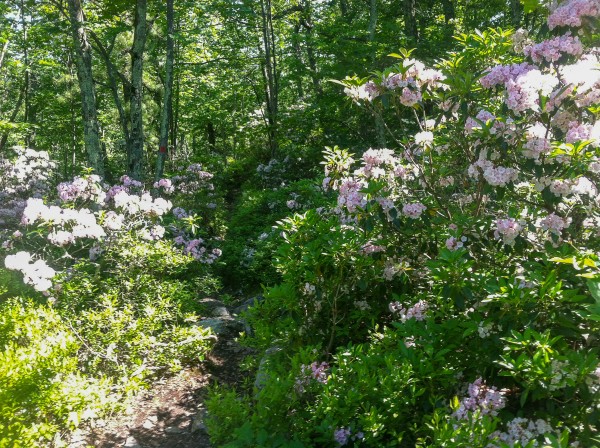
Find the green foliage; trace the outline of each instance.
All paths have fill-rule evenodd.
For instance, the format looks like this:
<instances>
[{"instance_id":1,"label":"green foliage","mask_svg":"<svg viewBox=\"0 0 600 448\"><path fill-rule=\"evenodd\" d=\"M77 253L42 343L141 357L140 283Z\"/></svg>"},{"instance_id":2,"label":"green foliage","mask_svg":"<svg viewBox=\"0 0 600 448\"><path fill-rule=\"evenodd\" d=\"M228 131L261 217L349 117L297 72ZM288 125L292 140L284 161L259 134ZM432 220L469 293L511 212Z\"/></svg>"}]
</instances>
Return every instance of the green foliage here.
<instances>
[{"instance_id":1,"label":"green foliage","mask_svg":"<svg viewBox=\"0 0 600 448\"><path fill-rule=\"evenodd\" d=\"M220 273L224 282L232 288L242 288L250 292L260 289L260 285L271 285L277 282L280 277L273 266L274 253L280 241L278 232L274 228L276 221L286 216L290 211L290 204L295 209L304 209L321 206L327 203L312 180L303 180L270 189L247 188L238 200L229 222L229 228L224 242Z\"/></svg>"},{"instance_id":2,"label":"green foliage","mask_svg":"<svg viewBox=\"0 0 600 448\"><path fill-rule=\"evenodd\" d=\"M212 443L218 446L224 445L233 439L235 430L243 426L250 414L249 403L238 397L234 391L219 388L215 388L210 391L208 398L205 403L208 411L205 421L208 433L210 434Z\"/></svg>"},{"instance_id":3,"label":"green foliage","mask_svg":"<svg viewBox=\"0 0 600 448\"><path fill-rule=\"evenodd\" d=\"M88 419L116 405L109 399L110 383L100 378L96 379L82 374L78 370L78 352L82 344L70 327L55 309L46 305L40 305L31 300L14 298L4 301L0 306L0 402L0 447L19 447L44 446L50 443L60 431L66 428L74 429L82 418Z\"/></svg>"},{"instance_id":4,"label":"green foliage","mask_svg":"<svg viewBox=\"0 0 600 448\"><path fill-rule=\"evenodd\" d=\"M200 275L191 257L183 255L166 242L147 242L126 237L111 247L103 257L101 263L83 262L75 266L73 272L66 277L56 303L56 307L78 324L72 330L87 342L81 349L81 357L85 371L92 373L98 371L115 378L126 378L135 384L165 370L176 370L189 362L201 360L210 342L209 332L195 325L200 310L196 300L198 294L212 293L213 283L206 275L193 283L182 279L186 277Z\"/></svg>"},{"instance_id":5,"label":"green foliage","mask_svg":"<svg viewBox=\"0 0 600 448\"><path fill-rule=\"evenodd\" d=\"M82 261L65 271L47 305L31 300L13 298L13 273L0 269L0 276L8 280L0 293L4 300L0 305L0 399L3 403L0 412L0 447L49 446L60 441L60 433L78 427L81 421L96 418L120 406L124 397L148 385L152 378L201 361L214 340L209 331L197 325L201 310L197 300L199 295L213 293L219 284L193 258L184 255L167 242L148 242L127 235L108 246L101 262Z\"/></svg>"}]
</instances>

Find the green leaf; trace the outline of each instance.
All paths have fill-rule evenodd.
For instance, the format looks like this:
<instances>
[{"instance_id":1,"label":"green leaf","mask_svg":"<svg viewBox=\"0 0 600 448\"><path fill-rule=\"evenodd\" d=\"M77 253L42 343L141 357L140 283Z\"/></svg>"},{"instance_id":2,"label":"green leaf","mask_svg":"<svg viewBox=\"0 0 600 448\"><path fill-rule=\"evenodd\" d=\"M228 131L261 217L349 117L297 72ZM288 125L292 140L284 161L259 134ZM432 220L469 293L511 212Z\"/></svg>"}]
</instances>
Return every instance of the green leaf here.
<instances>
[{"instance_id":1,"label":"green leaf","mask_svg":"<svg viewBox=\"0 0 600 448\"><path fill-rule=\"evenodd\" d=\"M596 302L596 303L600 305L600 281L598 280L588 279L587 281L587 285L589 290L591 294L594 298Z\"/></svg>"}]
</instances>

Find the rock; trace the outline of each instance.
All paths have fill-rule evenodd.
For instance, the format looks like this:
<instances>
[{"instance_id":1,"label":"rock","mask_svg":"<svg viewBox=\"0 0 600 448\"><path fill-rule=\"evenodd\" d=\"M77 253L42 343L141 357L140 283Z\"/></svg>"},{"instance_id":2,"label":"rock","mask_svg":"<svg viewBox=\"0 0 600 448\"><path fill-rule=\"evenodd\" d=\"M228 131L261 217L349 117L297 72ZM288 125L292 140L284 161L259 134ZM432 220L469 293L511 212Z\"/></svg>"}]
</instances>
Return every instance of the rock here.
<instances>
[{"instance_id":1,"label":"rock","mask_svg":"<svg viewBox=\"0 0 600 448\"><path fill-rule=\"evenodd\" d=\"M123 444L123 448L142 448L141 446L133 436L129 436L126 440L124 446Z\"/></svg>"},{"instance_id":2,"label":"rock","mask_svg":"<svg viewBox=\"0 0 600 448\"><path fill-rule=\"evenodd\" d=\"M230 318L206 318L197 322L196 325L205 328L210 328L214 334L218 337L224 337L227 335L234 337L244 330L244 325L240 321Z\"/></svg>"},{"instance_id":3,"label":"rock","mask_svg":"<svg viewBox=\"0 0 600 448\"><path fill-rule=\"evenodd\" d=\"M277 346L273 346L266 350L265 353L260 362L255 379L254 386L258 392L259 391L262 390L267 381L269 377L267 370L268 364L270 360L274 355L282 350L282 348Z\"/></svg>"},{"instance_id":4,"label":"rock","mask_svg":"<svg viewBox=\"0 0 600 448\"><path fill-rule=\"evenodd\" d=\"M258 295L245 300L243 303L232 310L233 315L237 316L238 315L246 311L251 307L265 300L264 296L262 295Z\"/></svg>"},{"instance_id":5,"label":"rock","mask_svg":"<svg viewBox=\"0 0 600 448\"><path fill-rule=\"evenodd\" d=\"M200 300L199 299L199 303L207 309L207 316L211 317L232 318L224 303L218 300L209 298L205 298Z\"/></svg>"},{"instance_id":6,"label":"rock","mask_svg":"<svg viewBox=\"0 0 600 448\"><path fill-rule=\"evenodd\" d=\"M188 431L185 429L174 426L170 426L166 428L165 428L164 432L168 434L182 434Z\"/></svg>"},{"instance_id":7,"label":"rock","mask_svg":"<svg viewBox=\"0 0 600 448\"><path fill-rule=\"evenodd\" d=\"M191 427L190 429L192 433L198 431L202 431L206 432L207 428L204 422L204 420L206 416L206 410L201 407L192 418L191 423Z\"/></svg>"}]
</instances>

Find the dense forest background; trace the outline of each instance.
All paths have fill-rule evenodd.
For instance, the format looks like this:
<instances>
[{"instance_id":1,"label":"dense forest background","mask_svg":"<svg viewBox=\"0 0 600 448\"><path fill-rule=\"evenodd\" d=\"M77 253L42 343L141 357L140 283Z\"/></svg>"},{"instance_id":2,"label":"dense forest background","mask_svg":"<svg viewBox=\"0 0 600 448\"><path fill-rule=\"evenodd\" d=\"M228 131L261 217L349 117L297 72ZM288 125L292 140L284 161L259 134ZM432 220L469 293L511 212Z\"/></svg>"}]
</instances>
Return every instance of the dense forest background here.
<instances>
[{"instance_id":1,"label":"dense forest background","mask_svg":"<svg viewBox=\"0 0 600 448\"><path fill-rule=\"evenodd\" d=\"M127 172L137 178L153 178L160 147L167 151L167 170L182 160L200 159L224 165L243 162L253 166L290 155L297 158L309 157L306 166L319 159L323 146L333 144L362 148L377 144L378 133L373 117L352 110L338 85L328 82L354 73L361 78L391 62L386 56L402 47L416 48L415 56L430 62L454 46L453 34L478 28L518 26L523 20L536 21L536 16L523 17L519 1L355 1L351 0L319 1L211 1L207 2L99 1L2 1L0 29L1 56L0 153L17 144L50 151L60 162L63 179L77 175L81 166L91 166L109 179Z\"/></svg>"}]
</instances>

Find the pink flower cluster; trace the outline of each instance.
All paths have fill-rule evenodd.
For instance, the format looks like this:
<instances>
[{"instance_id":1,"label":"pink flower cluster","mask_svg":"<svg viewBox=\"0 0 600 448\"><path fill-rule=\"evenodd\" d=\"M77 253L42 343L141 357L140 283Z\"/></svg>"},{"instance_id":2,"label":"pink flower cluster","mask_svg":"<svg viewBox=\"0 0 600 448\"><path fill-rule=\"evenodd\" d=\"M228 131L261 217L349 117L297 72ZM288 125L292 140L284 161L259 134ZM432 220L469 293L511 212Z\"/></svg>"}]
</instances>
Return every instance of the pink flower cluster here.
<instances>
[{"instance_id":1,"label":"pink flower cluster","mask_svg":"<svg viewBox=\"0 0 600 448\"><path fill-rule=\"evenodd\" d=\"M434 137L433 133L429 131L423 131L416 134L415 134L414 138L415 142L417 145L430 147L433 143Z\"/></svg>"},{"instance_id":2,"label":"pink flower cluster","mask_svg":"<svg viewBox=\"0 0 600 448\"><path fill-rule=\"evenodd\" d=\"M188 255L192 256L196 260L202 263L211 264L215 262L217 258L221 256L222 252L220 249L216 248L209 251L204 245L205 241L201 238L196 238L190 239L183 235L180 235L174 238L175 244L183 246L183 252Z\"/></svg>"},{"instance_id":3,"label":"pink flower cluster","mask_svg":"<svg viewBox=\"0 0 600 448\"><path fill-rule=\"evenodd\" d=\"M516 169L499 166L497 167L491 165L487 166L483 172L483 176L490 185L497 186L506 186L509 182L513 182L517 179L518 173Z\"/></svg>"},{"instance_id":4,"label":"pink flower cluster","mask_svg":"<svg viewBox=\"0 0 600 448\"><path fill-rule=\"evenodd\" d=\"M518 113L528 109L539 110L539 95L549 95L558 83L558 79L552 75L544 74L534 66L527 63L523 63L504 66L500 65L494 67L483 77L479 81L484 88L491 88L502 84L506 89L506 97L505 102L510 109Z\"/></svg>"},{"instance_id":5,"label":"pink flower cluster","mask_svg":"<svg viewBox=\"0 0 600 448\"><path fill-rule=\"evenodd\" d=\"M161 187L165 194L172 194L175 190L171 180L163 178L153 184L154 189L161 189Z\"/></svg>"},{"instance_id":6,"label":"pink flower cluster","mask_svg":"<svg viewBox=\"0 0 600 448\"><path fill-rule=\"evenodd\" d=\"M364 439L364 435L361 431L352 436L352 432L350 428L339 428L334 431L333 438L337 442L339 446L344 446L350 441L360 441Z\"/></svg>"},{"instance_id":7,"label":"pink flower cluster","mask_svg":"<svg viewBox=\"0 0 600 448\"><path fill-rule=\"evenodd\" d=\"M508 79L505 84L506 90L506 95L505 104L512 110L517 113L530 109L530 110L539 111L539 95L548 96L553 90L558 83L558 79L554 76L549 74L544 74L535 68L514 78Z\"/></svg>"},{"instance_id":8,"label":"pink flower cluster","mask_svg":"<svg viewBox=\"0 0 600 448\"><path fill-rule=\"evenodd\" d=\"M370 81L360 86L356 86L348 87L344 89L345 94L349 96L354 102L365 101L371 102L380 95L380 89L374 82Z\"/></svg>"},{"instance_id":9,"label":"pink flower cluster","mask_svg":"<svg viewBox=\"0 0 600 448\"><path fill-rule=\"evenodd\" d=\"M97 239L103 238L106 234L105 230L97 223L96 216L88 209L66 209L56 206L48 206L44 204L42 199L28 199L26 208L23 212L21 223L24 225L31 225L38 221L46 223L51 229L47 239L53 244L59 246L63 246L75 242L76 239L86 238Z\"/></svg>"},{"instance_id":10,"label":"pink flower cluster","mask_svg":"<svg viewBox=\"0 0 600 448\"><path fill-rule=\"evenodd\" d=\"M552 133L540 123L537 123L528 129L525 134L526 141L523 145L523 155L528 158L539 160L540 156L547 155L551 150L551 143L550 138L552 137Z\"/></svg>"},{"instance_id":11,"label":"pink flower cluster","mask_svg":"<svg viewBox=\"0 0 600 448\"><path fill-rule=\"evenodd\" d=\"M423 321L425 318L425 314L429 308L428 303L420 299L416 304L411 307L404 308L400 302L392 302L389 304L389 308L392 313L399 315L401 321L405 322L408 320L413 318L417 321Z\"/></svg>"},{"instance_id":12,"label":"pink flower cluster","mask_svg":"<svg viewBox=\"0 0 600 448\"><path fill-rule=\"evenodd\" d=\"M387 176L392 178L395 167L400 164L400 159L396 157L393 151L389 149L376 149L370 148L363 154L362 159L363 166L355 172L355 175L359 175L367 179L378 179Z\"/></svg>"},{"instance_id":13,"label":"pink flower cluster","mask_svg":"<svg viewBox=\"0 0 600 448\"><path fill-rule=\"evenodd\" d=\"M309 365L302 364L300 370L300 374L296 380L294 386L296 391L300 394L304 393L306 387L309 386L312 381L315 381L322 384L326 384L328 380L327 370L329 369L329 364L325 362L318 363L314 362Z\"/></svg>"},{"instance_id":14,"label":"pink flower cluster","mask_svg":"<svg viewBox=\"0 0 600 448\"><path fill-rule=\"evenodd\" d=\"M550 15L547 20L548 25L551 30L557 27L563 26L570 27L580 27L582 24L582 19L585 17L590 18L600 17L600 0L568 0L561 3Z\"/></svg>"},{"instance_id":15,"label":"pink flower cluster","mask_svg":"<svg viewBox=\"0 0 600 448\"><path fill-rule=\"evenodd\" d=\"M462 399L458 409L451 415L455 418L461 420L469 418L469 413L479 411L480 415L489 415L496 416L499 410L505 407L506 404L505 391L499 390L493 386L489 387L483 382L482 378L479 378L472 383L468 385L468 396Z\"/></svg>"},{"instance_id":16,"label":"pink flower cluster","mask_svg":"<svg viewBox=\"0 0 600 448\"><path fill-rule=\"evenodd\" d=\"M540 226L543 230L547 230L552 233L556 235L560 236L563 230L564 229L569 227L570 222L566 219L559 216L554 213L552 213L540 221Z\"/></svg>"},{"instance_id":17,"label":"pink flower cluster","mask_svg":"<svg viewBox=\"0 0 600 448\"><path fill-rule=\"evenodd\" d=\"M31 197L40 198L49 193L48 181L53 174L55 163L50 160L47 152L17 147L13 148L15 159L5 159L0 156L0 226L16 225L26 204L26 199Z\"/></svg>"},{"instance_id":18,"label":"pink flower cluster","mask_svg":"<svg viewBox=\"0 0 600 448\"><path fill-rule=\"evenodd\" d=\"M580 56L583 52L583 45L577 36L572 36L569 34L558 36L548 40L532 45L527 46L523 49L523 53L537 63L544 61L549 62L555 62L559 60L561 56L565 54L575 56Z\"/></svg>"},{"instance_id":19,"label":"pink flower cluster","mask_svg":"<svg viewBox=\"0 0 600 448\"><path fill-rule=\"evenodd\" d=\"M446 240L445 244L446 248L452 251L458 250L464 246L464 242L468 240L464 236L459 239L453 236L451 236Z\"/></svg>"},{"instance_id":20,"label":"pink flower cluster","mask_svg":"<svg viewBox=\"0 0 600 448\"><path fill-rule=\"evenodd\" d=\"M364 207L367 202L364 194L359 191L366 187L365 182L356 178L351 177L349 178L345 178L340 181L339 190L339 194L337 202L339 207L346 207L349 212L352 213L356 212L359 207Z\"/></svg>"},{"instance_id":21,"label":"pink flower cluster","mask_svg":"<svg viewBox=\"0 0 600 448\"><path fill-rule=\"evenodd\" d=\"M521 64L503 65L494 66L487 74L480 79L480 84L485 88L492 88L499 85L503 85L510 79L514 79L536 68L536 67L528 63L519 63Z\"/></svg>"},{"instance_id":22,"label":"pink flower cluster","mask_svg":"<svg viewBox=\"0 0 600 448\"><path fill-rule=\"evenodd\" d=\"M73 179L73 181L60 183L57 188L59 198L64 202L72 202L77 200L86 201L91 201L102 205L106 198L106 194L101 184L101 178L96 175L90 175L88 176L78 176Z\"/></svg>"},{"instance_id":23,"label":"pink flower cluster","mask_svg":"<svg viewBox=\"0 0 600 448\"><path fill-rule=\"evenodd\" d=\"M181 207L176 207L172 209L172 214L178 219L183 219L188 217L189 215L186 210Z\"/></svg>"},{"instance_id":24,"label":"pink flower cluster","mask_svg":"<svg viewBox=\"0 0 600 448\"><path fill-rule=\"evenodd\" d=\"M579 141L590 140L594 141L594 146L598 146L600 143L600 121L593 125L582 123L572 122L566 135L565 139L567 143L574 143Z\"/></svg>"},{"instance_id":25,"label":"pink flower cluster","mask_svg":"<svg viewBox=\"0 0 600 448\"><path fill-rule=\"evenodd\" d=\"M426 206L419 202L414 203L405 204L402 209L402 213L408 217L412 219L418 219L421 215L427 208Z\"/></svg>"},{"instance_id":26,"label":"pink flower cluster","mask_svg":"<svg viewBox=\"0 0 600 448\"><path fill-rule=\"evenodd\" d=\"M502 239L504 244L509 245L513 245L522 228L521 224L512 218L507 218L503 219L498 219L496 222L496 228L494 232L494 237L497 239Z\"/></svg>"},{"instance_id":27,"label":"pink flower cluster","mask_svg":"<svg viewBox=\"0 0 600 448\"><path fill-rule=\"evenodd\" d=\"M375 245L370 242L369 242L364 245L363 245L360 252L366 255L374 253L384 252L387 248L384 246L379 245Z\"/></svg>"}]
</instances>

